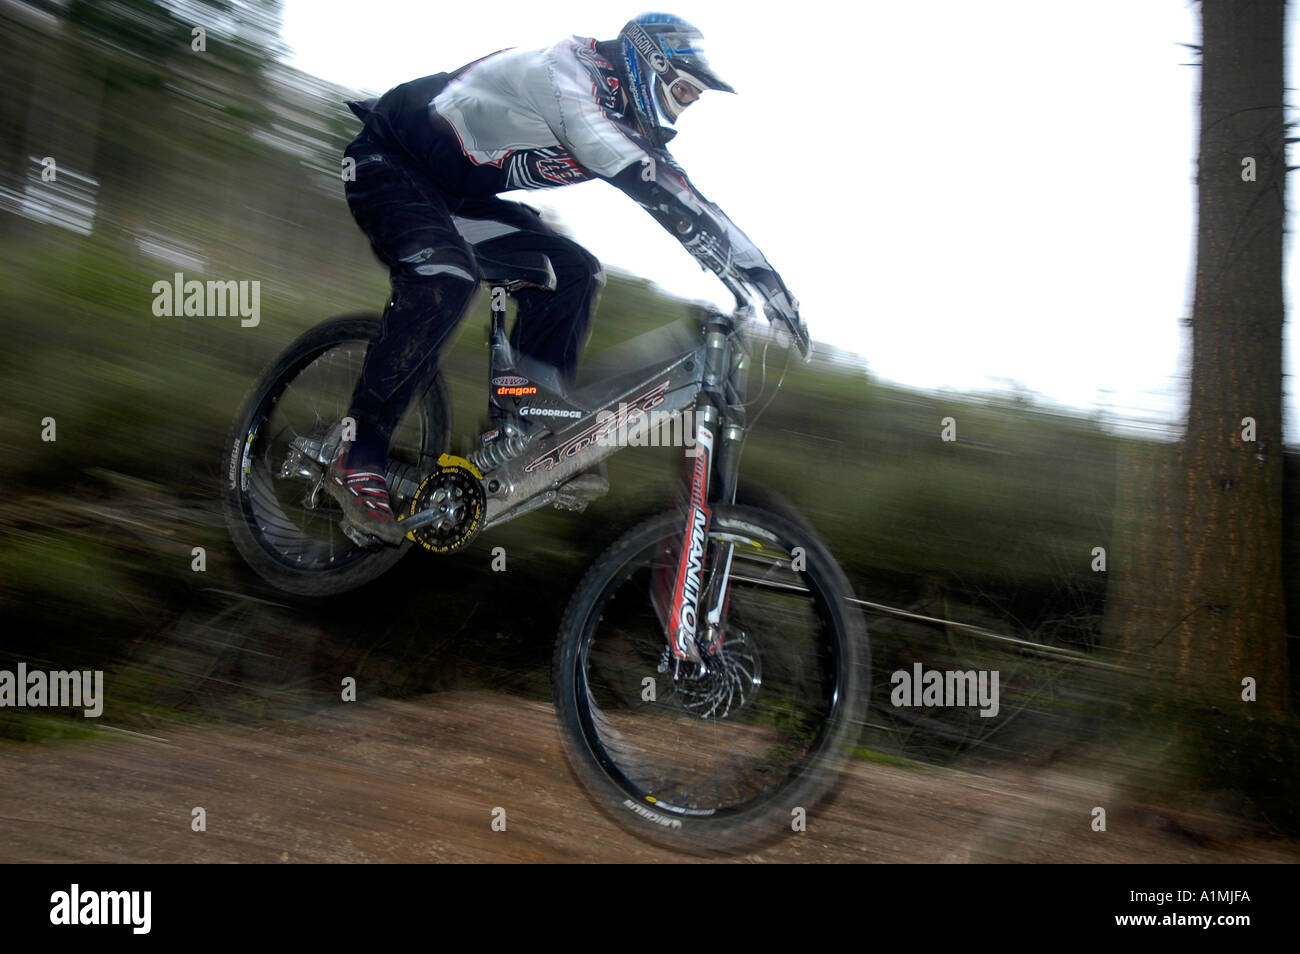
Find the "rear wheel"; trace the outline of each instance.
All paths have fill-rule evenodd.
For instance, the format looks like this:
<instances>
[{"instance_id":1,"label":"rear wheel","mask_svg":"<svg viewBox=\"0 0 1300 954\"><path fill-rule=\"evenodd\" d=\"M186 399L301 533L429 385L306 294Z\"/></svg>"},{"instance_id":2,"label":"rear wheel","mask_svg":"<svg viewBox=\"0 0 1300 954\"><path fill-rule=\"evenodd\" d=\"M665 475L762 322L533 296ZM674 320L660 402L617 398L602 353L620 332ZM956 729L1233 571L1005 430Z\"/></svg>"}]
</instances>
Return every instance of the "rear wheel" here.
<instances>
[{"instance_id":1,"label":"rear wheel","mask_svg":"<svg viewBox=\"0 0 1300 954\"><path fill-rule=\"evenodd\" d=\"M556 646L553 685L565 746L576 774L604 809L636 834L684 850L735 850L788 832L828 790L859 728L867 697L868 639L845 577L823 545L806 527L753 508L718 506L709 533L707 572L720 573L732 548L731 578L721 623L723 664L704 673L684 662L676 675L652 595L657 579L674 570L684 522L677 512L652 518L617 541L591 568L568 608Z\"/></svg>"},{"instance_id":2,"label":"rear wheel","mask_svg":"<svg viewBox=\"0 0 1300 954\"><path fill-rule=\"evenodd\" d=\"M328 595L344 592L369 582L393 566L409 550L409 540L396 547L358 545L341 530L339 509L322 485L324 467L302 448L312 446L346 415L367 348L380 332L378 320L352 315L326 322L301 335L272 364L249 394L236 417L227 443L223 501L227 525L238 551L256 572L280 589L302 595ZM394 438L390 470L404 466L419 474L431 471L450 440L450 403L440 374L408 411ZM399 487L390 487L397 508L401 495Z\"/></svg>"}]
</instances>

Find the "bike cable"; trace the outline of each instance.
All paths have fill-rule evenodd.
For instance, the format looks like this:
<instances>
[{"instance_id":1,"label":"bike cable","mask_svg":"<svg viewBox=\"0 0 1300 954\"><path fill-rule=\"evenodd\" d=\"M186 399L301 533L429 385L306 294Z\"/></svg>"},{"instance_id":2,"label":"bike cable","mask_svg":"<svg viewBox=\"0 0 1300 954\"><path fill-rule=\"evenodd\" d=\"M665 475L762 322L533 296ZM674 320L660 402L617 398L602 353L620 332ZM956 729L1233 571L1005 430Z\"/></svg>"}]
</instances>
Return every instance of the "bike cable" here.
<instances>
[{"instance_id":1,"label":"bike cable","mask_svg":"<svg viewBox=\"0 0 1300 954\"><path fill-rule=\"evenodd\" d=\"M790 365L791 348L789 346L786 350L786 359L771 395L747 421L747 431L751 430L759 417L774 400L782 386ZM766 381L766 371L767 355L771 342L765 340L760 368L760 386L758 395L752 400L747 402L743 405L747 411L750 406L758 404L767 390Z\"/></svg>"}]
</instances>

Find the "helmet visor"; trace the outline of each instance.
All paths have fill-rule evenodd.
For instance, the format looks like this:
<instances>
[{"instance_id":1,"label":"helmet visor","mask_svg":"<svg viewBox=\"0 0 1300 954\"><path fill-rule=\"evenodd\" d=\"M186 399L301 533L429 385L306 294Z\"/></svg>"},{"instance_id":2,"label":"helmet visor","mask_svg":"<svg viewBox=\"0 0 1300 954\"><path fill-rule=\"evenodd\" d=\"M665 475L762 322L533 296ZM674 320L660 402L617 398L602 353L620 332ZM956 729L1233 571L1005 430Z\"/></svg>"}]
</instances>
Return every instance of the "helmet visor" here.
<instances>
[{"instance_id":1,"label":"helmet visor","mask_svg":"<svg viewBox=\"0 0 1300 954\"><path fill-rule=\"evenodd\" d=\"M700 35L687 33L665 33L657 37L672 67L689 75L693 85L700 86L704 89L713 89L735 93L734 89L719 78L710 66L705 50L705 41Z\"/></svg>"}]
</instances>

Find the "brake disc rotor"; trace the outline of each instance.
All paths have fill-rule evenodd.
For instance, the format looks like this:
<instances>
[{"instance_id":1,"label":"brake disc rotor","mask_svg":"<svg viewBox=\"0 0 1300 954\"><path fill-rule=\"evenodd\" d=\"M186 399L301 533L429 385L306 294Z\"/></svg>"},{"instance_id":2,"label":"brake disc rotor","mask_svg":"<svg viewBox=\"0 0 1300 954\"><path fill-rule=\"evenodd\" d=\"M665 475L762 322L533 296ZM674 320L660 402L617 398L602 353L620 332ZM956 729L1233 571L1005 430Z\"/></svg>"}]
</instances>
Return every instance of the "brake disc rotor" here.
<instances>
[{"instance_id":1,"label":"brake disc rotor","mask_svg":"<svg viewBox=\"0 0 1300 954\"><path fill-rule=\"evenodd\" d=\"M437 469L423 480L411 500L408 517L434 510L438 515L432 522L408 533L408 537L430 551L442 554L454 552L466 547L477 535L482 526L486 503L480 472L464 459L445 454L439 458Z\"/></svg>"},{"instance_id":2,"label":"brake disc rotor","mask_svg":"<svg viewBox=\"0 0 1300 954\"><path fill-rule=\"evenodd\" d=\"M682 678L676 686L682 708L701 718L724 718L737 715L749 706L761 687L761 655L755 643L742 631L736 631L723 640L721 655L710 668L703 668Z\"/></svg>"}]
</instances>

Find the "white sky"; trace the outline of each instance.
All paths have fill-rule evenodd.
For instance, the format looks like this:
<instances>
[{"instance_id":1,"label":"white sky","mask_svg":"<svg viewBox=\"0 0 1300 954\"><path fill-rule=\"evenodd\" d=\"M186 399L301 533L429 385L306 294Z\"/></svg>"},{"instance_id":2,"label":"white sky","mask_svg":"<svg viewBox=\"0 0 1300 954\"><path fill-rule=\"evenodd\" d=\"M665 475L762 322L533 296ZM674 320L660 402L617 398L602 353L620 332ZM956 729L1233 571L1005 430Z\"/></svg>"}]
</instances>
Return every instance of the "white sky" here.
<instances>
[{"instance_id":1,"label":"white sky","mask_svg":"<svg viewBox=\"0 0 1300 954\"><path fill-rule=\"evenodd\" d=\"M1147 418L1175 420L1185 400L1182 317L1190 312L1197 72L1183 43L1199 43L1196 9L1182 0L1095 0L1085 3L939 0L928 2L806 0L799 2L686 0L666 6L703 30L714 67L740 94L708 93L684 114L671 149L697 186L754 239L797 297L814 337L863 354L873 374L908 385L959 390L1000 388L1013 381L1064 404ZM644 7L575 0L559 5L505 0L459 5L407 0L287 0L283 27L293 66L326 79L376 93L417 76L448 70L501 47L543 47L570 33L607 39ZM597 182L512 196L555 211L574 235L604 262L645 276L674 293L729 305L729 294L643 211L607 183ZM1300 440L1295 327L1287 323L1287 437ZM1298 271L1288 259L1288 307ZM1287 87L1300 86L1290 63Z\"/></svg>"}]
</instances>

